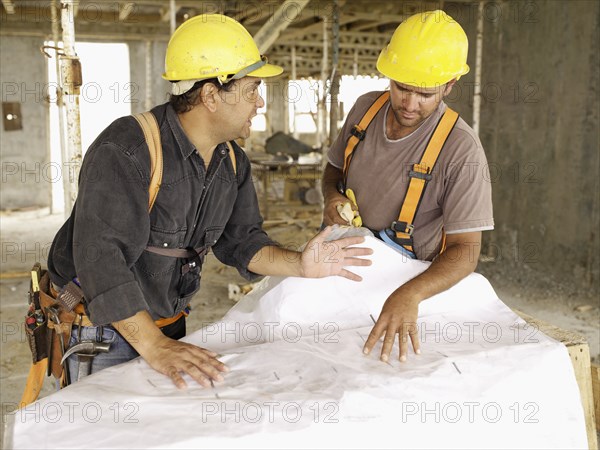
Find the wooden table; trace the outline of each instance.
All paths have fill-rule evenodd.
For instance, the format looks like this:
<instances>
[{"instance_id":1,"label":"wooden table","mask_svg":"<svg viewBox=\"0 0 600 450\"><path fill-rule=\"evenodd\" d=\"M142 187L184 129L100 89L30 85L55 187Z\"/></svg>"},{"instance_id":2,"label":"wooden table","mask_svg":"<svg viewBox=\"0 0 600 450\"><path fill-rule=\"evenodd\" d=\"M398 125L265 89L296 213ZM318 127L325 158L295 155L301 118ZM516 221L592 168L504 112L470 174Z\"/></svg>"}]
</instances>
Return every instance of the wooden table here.
<instances>
[{"instance_id":1,"label":"wooden table","mask_svg":"<svg viewBox=\"0 0 600 450\"><path fill-rule=\"evenodd\" d=\"M516 314L523 318L526 322L534 326L548 336L564 344L568 351L573 366L581 397L582 405L584 410L589 449L594 450L598 449L593 391L592 386L592 371L589 348L586 338L578 334L571 331L562 329L556 326L528 315L517 310L514 310Z\"/></svg>"}]
</instances>

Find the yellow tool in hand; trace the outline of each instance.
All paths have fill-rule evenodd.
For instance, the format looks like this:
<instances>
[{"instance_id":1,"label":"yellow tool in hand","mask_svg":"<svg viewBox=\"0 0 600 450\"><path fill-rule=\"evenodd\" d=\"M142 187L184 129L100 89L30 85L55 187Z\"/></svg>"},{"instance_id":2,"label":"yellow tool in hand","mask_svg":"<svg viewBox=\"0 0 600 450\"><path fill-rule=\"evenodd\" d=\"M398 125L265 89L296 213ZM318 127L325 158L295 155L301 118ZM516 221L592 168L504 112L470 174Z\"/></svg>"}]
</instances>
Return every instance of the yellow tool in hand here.
<instances>
[{"instance_id":1,"label":"yellow tool in hand","mask_svg":"<svg viewBox=\"0 0 600 450\"><path fill-rule=\"evenodd\" d=\"M358 208L355 195L351 189L347 189L345 192L346 197L351 201L337 206L337 210L341 217L345 220L350 224L356 227L362 227L362 220L359 214L358 210L353 210L352 206Z\"/></svg>"}]
</instances>

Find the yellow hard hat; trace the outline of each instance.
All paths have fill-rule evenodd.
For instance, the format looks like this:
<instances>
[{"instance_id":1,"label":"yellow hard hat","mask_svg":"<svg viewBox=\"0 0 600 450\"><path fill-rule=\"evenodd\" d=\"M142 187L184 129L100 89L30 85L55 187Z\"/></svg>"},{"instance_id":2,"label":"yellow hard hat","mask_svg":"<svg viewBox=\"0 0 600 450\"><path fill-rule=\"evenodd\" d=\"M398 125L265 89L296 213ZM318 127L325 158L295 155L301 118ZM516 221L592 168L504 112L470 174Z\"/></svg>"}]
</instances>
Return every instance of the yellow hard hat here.
<instances>
[{"instance_id":1,"label":"yellow hard hat","mask_svg":"<svg viewBox=\"0 0 600 450\"><path fill-rule=\"evenodd\" d=\"M399 25L393 35L390 42L381 52L377 62L377 69L386 77L404 84L427 88L440 86L469 72L469 67L466 63L468 50L468 39L463 29L457 22L444 12L439 10L415 14L408 18Z\"/></svg>"},{"instance_id":2,"label":"yellow hard hat","mask_svg":"<svg viewBox=\"0 0 600 450\"><path fill-rule=\"evenodd\" d=\"M176 29L167 46L163 78L173 82L172 89L173 94L178 95L185 93L198 81L210 78L216 78L222 83L232 79L237 79L247 76L251 76L263 78L279 75L284 71L281 67L267 63L267 58L261 55L251 35L239 22L226 16L218 14L205 14L196 16L186 21Z\"/></svg>"}]
</instances>

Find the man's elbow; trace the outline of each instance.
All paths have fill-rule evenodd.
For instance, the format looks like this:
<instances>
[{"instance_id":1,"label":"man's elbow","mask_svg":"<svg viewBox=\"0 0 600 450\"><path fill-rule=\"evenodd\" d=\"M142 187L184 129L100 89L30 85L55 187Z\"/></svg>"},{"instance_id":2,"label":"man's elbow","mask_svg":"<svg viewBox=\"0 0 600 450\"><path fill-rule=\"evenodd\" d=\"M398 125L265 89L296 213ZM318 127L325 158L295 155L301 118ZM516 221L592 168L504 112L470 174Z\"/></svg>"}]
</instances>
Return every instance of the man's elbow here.
<instances>
[{"instance_id":1,"label":"man's elbow","mask_svg":"<svg viewBox=\"0 0 600 450\"><path fill-rule=\"evenodd\" d=\"M480 246L467 243L455 243L448 246L444 252L445 260L454 266L454 272L461 277L460 279L464 278L474 272L477 266L480 252Z\"/></svg>"}]
</instances>

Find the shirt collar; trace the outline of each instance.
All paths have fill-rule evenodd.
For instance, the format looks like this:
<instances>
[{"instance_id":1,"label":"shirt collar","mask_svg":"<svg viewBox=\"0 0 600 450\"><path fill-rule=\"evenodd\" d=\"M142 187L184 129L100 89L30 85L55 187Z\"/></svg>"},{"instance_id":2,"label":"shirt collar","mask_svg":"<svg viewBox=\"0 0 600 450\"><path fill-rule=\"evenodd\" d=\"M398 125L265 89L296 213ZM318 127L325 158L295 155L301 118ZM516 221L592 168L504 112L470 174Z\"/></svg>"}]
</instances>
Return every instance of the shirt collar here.
<instances>
[{"instance_id":1,"label":"shirt collar","mask_svg":"<svg viewBox=\"0 0 600 450\"><path fill-rule=\"evenodd\" d=\"M166 115L167 121L181 152L184 159L188 159L190 155L196 151L196 148L189 139L185 133L182 127L178 117L171 104L167 104Z\"/></svg>"},{"instance_id":2,"label":"shirt collar","mask_svg":"<svg viewBox=\"0 0 600 450\"><path fill-rule=\"evenodd\" d=\"M386 126L388 113L391 106L391 101L386 103L385 111L383 121L383 130L385 139L391 142L406 141L418 138L423 134L434 130L441 117L444 113L447 107L444 101L442 100L435 111L415 130L408 135L399 139L393 140L389 139L387 136Z\"/></svg>"},{"instance_id":3,"label":"shirt collar","mask_svg":"<svg viewBox=\"0 0 600 450\"><path fill-rule=\"evenodd\" d=\"M177 114L174 110L171 104L167 104L166 114L167 120L184 159L188 158L197 150L193 143L190 141L182 127ZM221 143L215 148L215 152L221 159L225 158L228 152L228 149L225 143Z\"/></svg>"}]
</instances>

